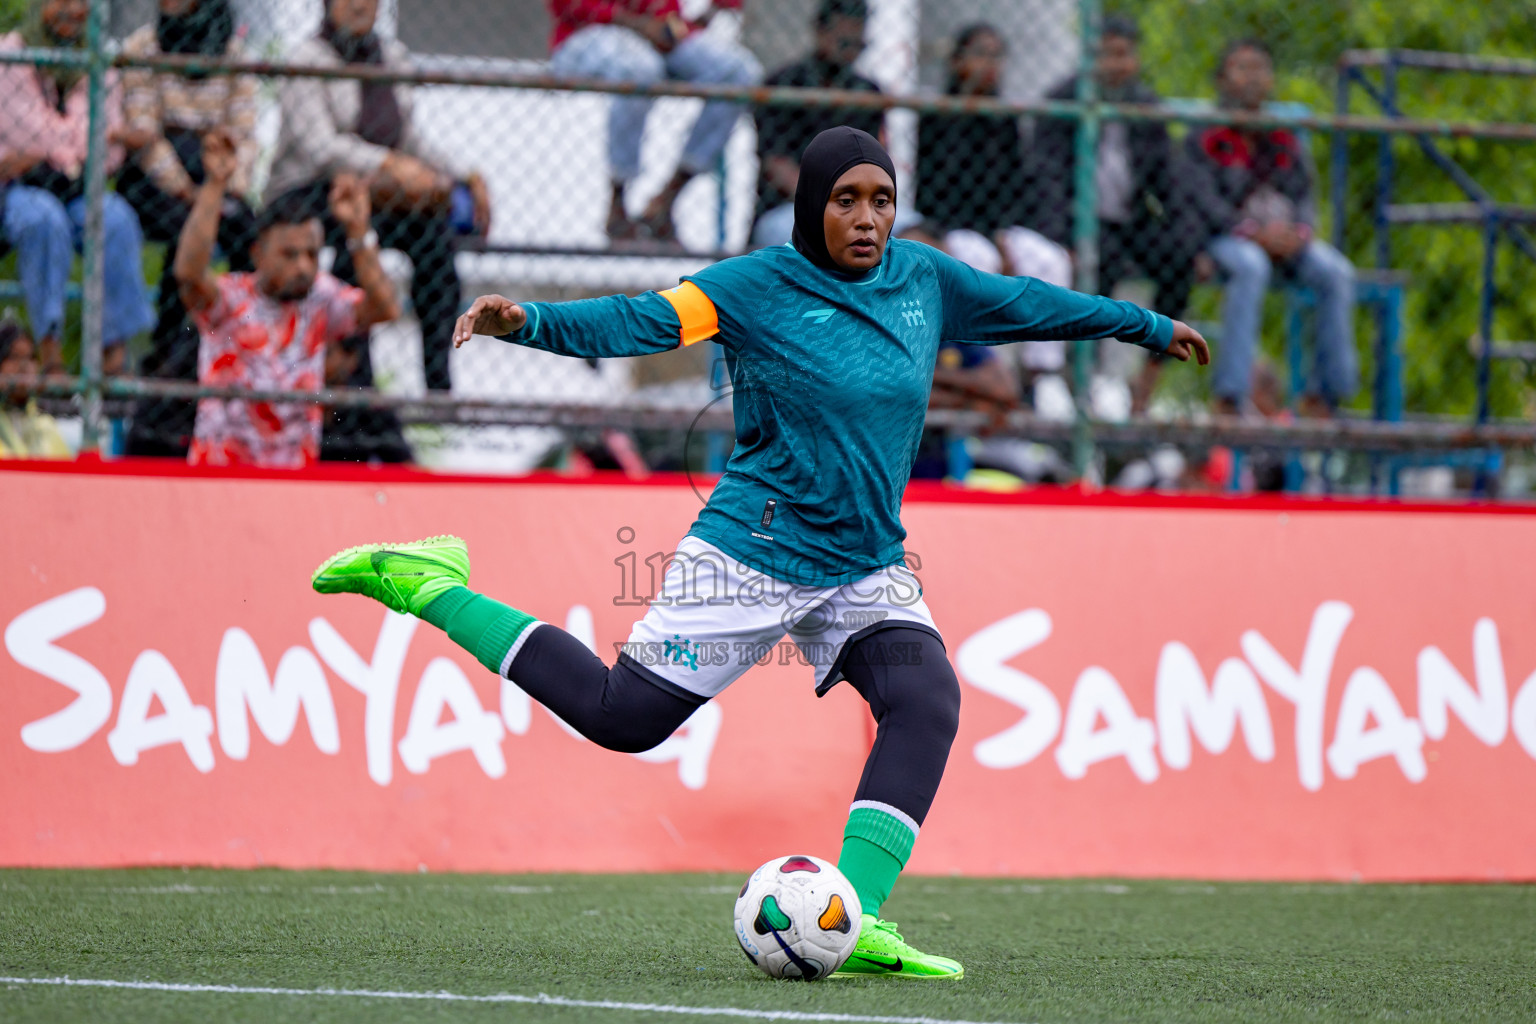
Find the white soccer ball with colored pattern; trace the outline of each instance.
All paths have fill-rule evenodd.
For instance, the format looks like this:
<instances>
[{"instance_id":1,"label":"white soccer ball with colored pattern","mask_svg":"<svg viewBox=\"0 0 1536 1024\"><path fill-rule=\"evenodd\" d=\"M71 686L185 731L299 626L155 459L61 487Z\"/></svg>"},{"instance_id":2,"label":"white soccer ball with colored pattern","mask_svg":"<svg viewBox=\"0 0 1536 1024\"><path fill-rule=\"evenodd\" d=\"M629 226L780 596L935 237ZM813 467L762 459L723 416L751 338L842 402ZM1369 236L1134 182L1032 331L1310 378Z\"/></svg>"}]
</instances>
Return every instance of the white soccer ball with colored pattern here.
<instances>
[{"instance_id":1,"label":"white soccer ball with colored pattern","mask_svg":"<svg viewBox=\"0 0 1536 1024\"><path fill-rule=\"evenodd\" d=\"M771 977L812 981L828 976L842 966L857 945L862 913L860 901L851 883L832 863L813 856L795 855L770 860L751 874L735 903L735 934L746 957Z\"/></svg>"}]
</instances>

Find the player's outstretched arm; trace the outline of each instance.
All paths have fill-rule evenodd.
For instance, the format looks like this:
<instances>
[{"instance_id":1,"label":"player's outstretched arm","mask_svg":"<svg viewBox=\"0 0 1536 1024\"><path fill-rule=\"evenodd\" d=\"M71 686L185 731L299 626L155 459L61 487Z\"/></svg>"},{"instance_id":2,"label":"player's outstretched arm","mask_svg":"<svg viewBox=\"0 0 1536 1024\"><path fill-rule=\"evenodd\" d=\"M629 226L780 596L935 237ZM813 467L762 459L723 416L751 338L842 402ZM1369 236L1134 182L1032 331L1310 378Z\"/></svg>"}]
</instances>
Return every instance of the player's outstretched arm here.
<instances>
[{"instance_id":1,"label":"player's outstretched arm","mask_svg":"<svg viewBox=\"0 0 1536 1024\"><path fill-rule=\"evenodd\" d=\"M500 338L504 341L572 357L592 359L645 355L677 348L685 339L678 309L660 293L650 292L634 297L619 295L562 302L515 302L501 295L480 296L456 323L453 335L455 346L461 346L477 333Z\"/></svg>"},{"instance_id":2,"label":"player's outstretched arm","mask_svg":"<svg viewBox=\"0 0 1536 1024\"><path fill-rule=\"evenodd\" d=\"M502 296L493 294L478 297L466 312L458 318L453 334L455 348L460 347L474 335L502 336L519 330L527 323L527 315L522 306Z\"/></svg>"},{"instance_id":3,"label":"player's outstretched arm","mask_svg":"<svg viewBox=\"0 0 1536 1024\"><path fill-rule=\"evenodd\" d=\"M1211 356L1208 343L1199 332L1181 321L1174 320L1172 338L1165 354L1181 361L1188 361L1192 354L1199 365L1204 366L1209 364Z\"/></svg>"},{"instance_id":4,"label":"player's outstretched arm","mask_svg":"<svg viewBox=\"0 0 1536 1024\"><path fill-rule=\"evenodd\" d=\"M1051 339L1114 338L1187 360L1192 352L1203 365L1210 357L1203 339L1189 327L1131 303L1085 294L1028 277L1012 277L983 273L942 253L929 253L938 274L943 303L943 336L950 340L984 344Z\"/></svg>"}]
</instances>

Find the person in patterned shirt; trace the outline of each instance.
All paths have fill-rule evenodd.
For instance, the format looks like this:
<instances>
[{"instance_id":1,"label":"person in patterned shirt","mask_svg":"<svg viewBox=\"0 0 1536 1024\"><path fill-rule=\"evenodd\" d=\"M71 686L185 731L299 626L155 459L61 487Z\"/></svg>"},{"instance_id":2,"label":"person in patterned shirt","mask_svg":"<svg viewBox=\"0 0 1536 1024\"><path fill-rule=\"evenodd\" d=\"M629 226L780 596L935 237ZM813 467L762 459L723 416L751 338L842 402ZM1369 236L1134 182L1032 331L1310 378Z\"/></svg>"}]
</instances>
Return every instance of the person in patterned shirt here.
<instances>
[{"instance_id":1,"label":"person in patterned shirt","mask_svg":"<svg viewBox=\"0 0 1536 1024\"><path fill-rule=\"evenodd\" d=\"M395 319L400 311L396 294L378 262L378 238L370 227L370 203L366 184L352 175L335 175L329 197L330 212L343 227L361 287L350 286L318 268L323 227L307 203L276 201L263 212L252 252L254 271L213 274L209 268L226 191L237 169L236 147L227 136L213 132L203 139L202 156L205 176L180 239L174 269L181 295L200 333L199 380L203 384L267 390L320 391L327 347L375 324ZM193 464L300 468L318 460L322 411L317 404L205 398L199 402L189 460Z\"/></svg>"}]
</instances>

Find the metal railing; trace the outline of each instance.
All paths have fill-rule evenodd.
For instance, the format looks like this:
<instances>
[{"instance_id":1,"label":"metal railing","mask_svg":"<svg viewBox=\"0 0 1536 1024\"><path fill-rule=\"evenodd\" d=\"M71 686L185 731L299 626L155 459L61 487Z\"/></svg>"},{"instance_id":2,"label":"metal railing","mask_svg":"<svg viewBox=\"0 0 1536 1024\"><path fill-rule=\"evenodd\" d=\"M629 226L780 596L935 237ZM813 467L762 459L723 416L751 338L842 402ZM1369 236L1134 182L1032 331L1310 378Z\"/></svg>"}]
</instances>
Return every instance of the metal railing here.
<instances>
[{"instance_id":1,"label":"metal railing","mask_svg":"<svg viewBox=\"0 0 1536 1024\"><path fill-rule=\"evenodd\" d=\"M472 399L454 395L406 396L332 389L315 392L240 392L188 382L142 379L104 379L101 372L103 283L102 212L105 190L105 83L109 67L206 76L246 75L633 97L730 101L749 108L789 107L1065 119L1077 124L1072 242L1075 287L1095 293L1099 285L1098 221L1094 163L1103 126L1110 122L1279 127L1330 134L1333 155L1332 188L1335 242L1342 249L1349 161L1343 140L1359 134L1381 138L1382 181L1390 182L1392 137L1415 138L1432 161L1448 160L1434 148L1434 139L1474 139L1513 144L1536 143L1536 125L1402 116L1391 77L1396 66L1535 77L1536 62L1402 51L1344 54L1340 60L1340 104L1336 113L1291 116L1220 109L1198 110L1105 101L1096 93L1093 62L1101 34L1100 0L1078 0L1081 62L1075 101L910 95L661 81L645 85L488 69L400 69L358 65L318 67L267 60L218 60L170 55L141 59L114 52L104 35L107 0L91 0L86 47L80 51L31 49L0 53L0 63L83 68L90 80L91 130L85 184L86 205L80 374L32 382L0 377L0 387L78 400L85 448L96 448L103 435L103 403L162 398L194 399L244 396L259 401L308 402L339 409L389 409L406 422L562 426L609 426L631 429L730 431L729 413L714 408L701 414L622 403ZM1071 359L1075 415L1069 426L1020 412L991 427L1005 434L1070 445L1077 473L1087 472L1099 446L1204 445L1387 452L1529 448L1536 440L1536 429L1525 423L1492 422L1487 397L1487 368L1492 348L1492 255L1488 271L1476 424L1421 421L1394 425L1346 419L1323 423L1256 423L1227 417L1113 424L1095 421L1088 400L1093 343L1077 342ZM1471 202L1457 212L1430 204L1390 204L1390 183L1382 186L1378 206L1379 240L1392 222L1475 218L1488 226L1490 252L1500 233L1529 254L1536 252L1521 226L1530 210L1500 205L1464 174L1453 176ZM1386 116L1350 114L1347 89L1364 83ZM931 425L962 432L980 422L967 414L934 412ZM1383 90L1363 80L1363 68L1380 68L1387 77ZM1391 262L1385 241L1378 241L1379 266Z\"/></svg>"},{"instance_id":2,"label":"metal railing","mask_svg":"<svg viewBox=\"0 0 1536 1024\"><path fill-rule=\"evenodd\" d=\"M1480 284L1479 339L1476 418L1480 424L1491 418L1490 387L1495 348L1493 320L1498 297L1495 275L1499 242L1504 239L1529 260L1536 261L1536 244L1524 226L1536 222L1536 207L1501 203L1438 145L1432 133L1412 132L1423 154L1465 194L1468 203L1393 203L1395 162L1391 147L1385 140L1379 148L1375 205L1375 246L1378 267L1388 267L1392 261L1391 228L1403 224L1474 224L1482 227L1483 272ZM1346 51L1339 59L1337 109L1347 111L1353 90L1360 89L1388 116L1400 117L1399 70L1408 68L1448 73L1525 78L1536 77L1536 61L1448 54L1410 50ZM1333 151L1336 198L1345 185L1349 168L1341 140L1336 140ZM1378 69L1382 82L1373 82L1364 70Z\"/></svg>"}]
</instances>

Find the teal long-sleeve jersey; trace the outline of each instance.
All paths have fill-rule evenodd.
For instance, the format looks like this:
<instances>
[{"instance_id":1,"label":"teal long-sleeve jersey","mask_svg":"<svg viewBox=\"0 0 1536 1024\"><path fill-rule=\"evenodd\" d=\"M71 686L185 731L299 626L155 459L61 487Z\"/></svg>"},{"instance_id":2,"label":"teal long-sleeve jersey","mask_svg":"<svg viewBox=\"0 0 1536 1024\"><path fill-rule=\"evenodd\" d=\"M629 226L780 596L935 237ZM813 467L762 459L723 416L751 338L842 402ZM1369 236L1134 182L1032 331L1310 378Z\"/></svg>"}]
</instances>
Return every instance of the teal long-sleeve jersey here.
<instances>
[{"instance_id":1,"label":"teal long-sleeve jersey","mask_svg":"<svg viewBox=\"0 0 1536 1024\"><path fill-rule=\"evenodd\" d=\"M528 323L504 340L570 356L617 357L659 352L713 336L723 346L731 381L736 440L725 471L689 532L760 572L790 583L822 587L851 582L904 559L900 504L917 452L941 340L994 344L1033 340L1113 337L1161 352L1171 343L1172 321L1136 305L1073 292L1030 278L983 274L927 245L892 239L880 266L857 278L820 269L788 244L717 262L667 292L553 303L527 303Z\"/></svg>"}]
</instances>

